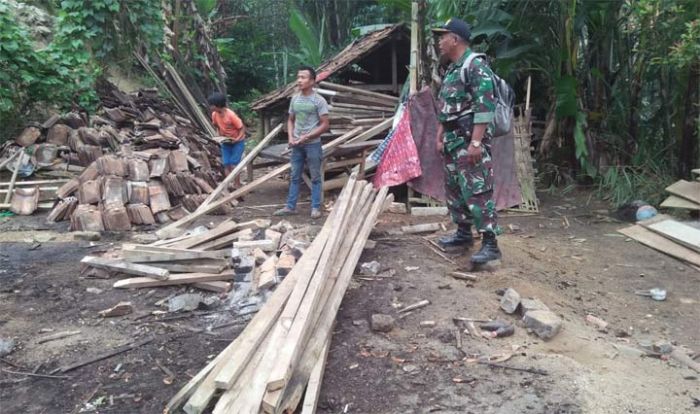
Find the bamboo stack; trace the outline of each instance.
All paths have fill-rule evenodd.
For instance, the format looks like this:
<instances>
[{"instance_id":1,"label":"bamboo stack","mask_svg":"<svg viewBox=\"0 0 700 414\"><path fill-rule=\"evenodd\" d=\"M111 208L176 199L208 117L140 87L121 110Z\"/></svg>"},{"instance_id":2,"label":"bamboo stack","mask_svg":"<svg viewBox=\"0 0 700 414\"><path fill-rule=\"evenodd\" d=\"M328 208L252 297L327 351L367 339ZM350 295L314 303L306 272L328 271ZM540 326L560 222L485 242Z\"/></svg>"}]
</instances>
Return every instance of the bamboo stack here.
<instances>
[{"instance_id":1,"label":"bamboo stack","mask_svg":"<svg viewBox=\"0 0 700 414\"><path fill-rule=\"evenodd\" d=\"M301 258L240 335L178 392L165 407L164 413L171 413L181 407L189 414L201 413L213 403L215 414L234 413L272 413L293 412L304 397L307 388L305 407L313 412L334 321L343 297L368 237L379 214L392 199L385 188L377 192L366 181L357 181L354 174L343 189L333 210L320 232Z\"/></svg>"}]
</instances>

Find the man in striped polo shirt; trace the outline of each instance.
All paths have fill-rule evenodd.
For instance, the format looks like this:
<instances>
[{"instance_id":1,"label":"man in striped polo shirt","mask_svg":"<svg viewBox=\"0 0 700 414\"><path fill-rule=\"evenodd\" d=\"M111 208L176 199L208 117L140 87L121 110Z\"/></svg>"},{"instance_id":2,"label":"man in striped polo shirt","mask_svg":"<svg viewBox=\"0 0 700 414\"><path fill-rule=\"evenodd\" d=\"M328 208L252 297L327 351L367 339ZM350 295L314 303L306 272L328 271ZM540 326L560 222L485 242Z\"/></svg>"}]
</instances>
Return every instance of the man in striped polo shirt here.
<instances>
[{"instance_id":1,"label":"man in striped polo shirt","mask_svg":"<svg viewBox=\"0 0 700 414\"><path fill-rule=\"evenodd\" d=\"M320 135L329 129L328 105L325 99L314 90L316 78L316 72L311 66L301 66L297 74L297 81L298 93L291 99L287 126L288 130L288 143L291 150L291 176L287 202L285 207L275 212L274 215L279 216L296 214L296 207L301 183L304 164L308 166L312 185L311 194L311 217L315 219L321 217L321 195L322 191L321 174L322 150Z\"/></svg>"}]
</instances>

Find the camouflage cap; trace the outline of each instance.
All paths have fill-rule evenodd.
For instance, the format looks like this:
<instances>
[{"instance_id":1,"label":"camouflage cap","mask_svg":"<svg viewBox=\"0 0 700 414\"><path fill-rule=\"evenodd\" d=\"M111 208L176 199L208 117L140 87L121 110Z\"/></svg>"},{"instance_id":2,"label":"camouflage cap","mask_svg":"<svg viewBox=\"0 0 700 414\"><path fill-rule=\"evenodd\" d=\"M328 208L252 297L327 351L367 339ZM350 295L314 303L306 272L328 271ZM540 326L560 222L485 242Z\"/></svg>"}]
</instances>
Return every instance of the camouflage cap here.
<instances>
[{"instance_id":1,"label":"camouflage cap","mask_svg":"<svg viewBox=\"0 0 700 414\"><path fill-rule=\"evenodd\" d=\"M439 27L431 29L435 33L443 33L450 32L455 34L460 37L466 41L470 41L471 31L471 26L467 23L460 19L454 17L449 19L446 23Z\"/></svg>"}]
</instances>

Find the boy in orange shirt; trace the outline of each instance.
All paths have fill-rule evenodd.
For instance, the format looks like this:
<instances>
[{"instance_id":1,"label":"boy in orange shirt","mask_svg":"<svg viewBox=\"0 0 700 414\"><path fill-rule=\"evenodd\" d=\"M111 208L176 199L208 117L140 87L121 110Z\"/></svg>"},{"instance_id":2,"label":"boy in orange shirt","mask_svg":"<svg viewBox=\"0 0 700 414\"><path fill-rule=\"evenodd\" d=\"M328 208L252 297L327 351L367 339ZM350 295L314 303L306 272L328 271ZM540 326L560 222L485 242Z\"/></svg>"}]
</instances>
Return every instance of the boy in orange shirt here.
<instances>
[{"instance_id":1,"label":"boy in orange shirt","mask_svg":"<svg viewBox=\"0 0 700 414\"><path fill-rule=\"evenodd\" d=\"M221 148L222 162L224 166L226 177L230 174L240 162L245 148L246 131L245 126L239 117L230 109L226 107L226 97L223 93L215 92L208 97L208 101L212 114L212 122L217 129L220 136L215 138L220 144ZM237 188L241 186L240 175L235 179L235 185Z\"/></svg>"}]
</instances>

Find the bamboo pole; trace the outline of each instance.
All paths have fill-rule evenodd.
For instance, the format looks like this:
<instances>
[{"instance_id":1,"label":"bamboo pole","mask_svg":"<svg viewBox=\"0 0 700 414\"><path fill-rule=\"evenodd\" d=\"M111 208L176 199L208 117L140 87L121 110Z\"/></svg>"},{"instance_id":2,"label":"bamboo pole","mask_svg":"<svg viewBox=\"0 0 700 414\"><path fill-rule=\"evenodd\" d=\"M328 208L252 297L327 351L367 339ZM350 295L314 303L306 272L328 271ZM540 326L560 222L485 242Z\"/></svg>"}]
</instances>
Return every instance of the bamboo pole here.
<instances>
[{"instance_id":1,"label":"bamboo pole","mask_svg":"<svg viewBox=\"0 0 700 414\"><path fill-rule=\"evenodd\" d=\"M411 42L409 74L410 78L410 96L418 92L418 73L417 68L418 60L418 32L420 29L418 26L418 17L419 5L417 0L413 0L411 6Z\"/></svg>"}]
</instances>

